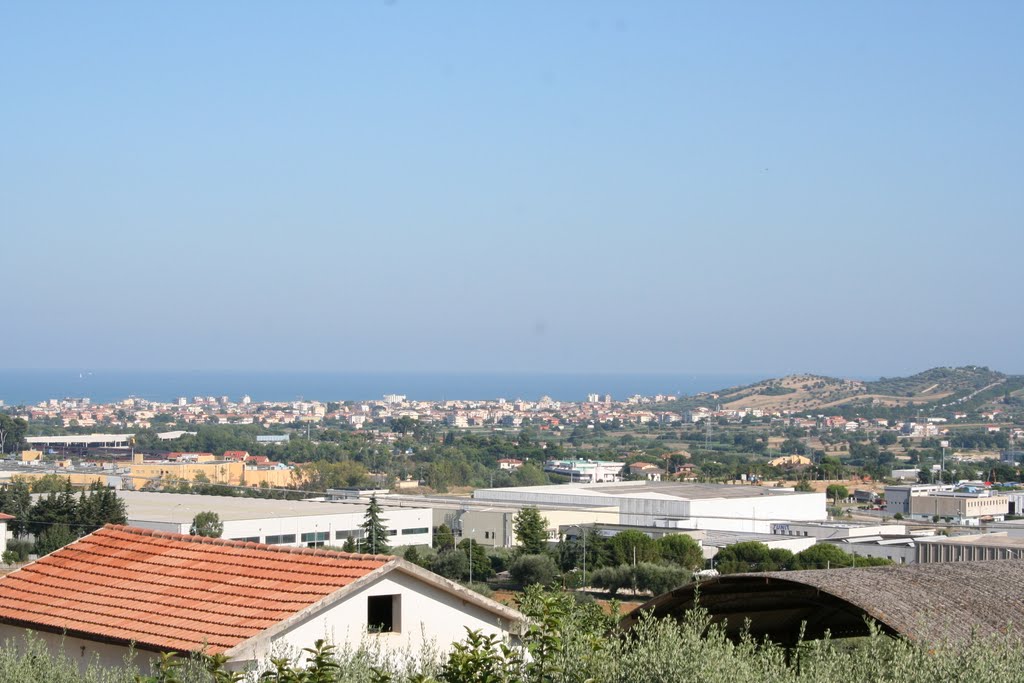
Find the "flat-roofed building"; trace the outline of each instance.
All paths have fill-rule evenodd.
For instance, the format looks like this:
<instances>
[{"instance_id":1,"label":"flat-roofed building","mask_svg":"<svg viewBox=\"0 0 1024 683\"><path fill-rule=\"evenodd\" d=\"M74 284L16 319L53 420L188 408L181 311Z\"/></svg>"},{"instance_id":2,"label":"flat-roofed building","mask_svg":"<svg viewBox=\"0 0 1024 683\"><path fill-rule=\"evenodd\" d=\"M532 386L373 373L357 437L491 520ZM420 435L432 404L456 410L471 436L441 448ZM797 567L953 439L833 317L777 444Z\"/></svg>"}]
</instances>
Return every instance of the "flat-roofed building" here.
<instances>
[{"instance_id":1,"label":"flat-roofed building","mask_svg":"<svg viewBox=\"0 0 1024 683\"><path fill-rule=\"evenodd\" d=\"M636 526L658 526L683 529L710 529L770 534L772 523L784 521L810 522L826 519L826 497L824 492L797 492L792 490L748 485L726 485L639 481L600 484L574 484L488 489L477 490L474 494L475 501L503 502L521 505L557 506L563 508L618 507L621 524Z\"/></svg>"},{"instance_id":2,"label":"flat-roofed building","mask_svg":"<svg viewBox=\"0 0 1024 683\"><path fill-rule=\"evenodd\" d=\"M972 491L956 490L958 491L938 491L925 496L915 496L910 499L910 518L926 520L938 517L961 525L977 526L983 521L1002 521L1009 510L1009 498L988 490Z\"/></svg>"},{"instance_id":3,"label":"flat-roofed building","mask_svg":"<svg viewBox=\"0 0 1024 683\"><path fill-rule=\"evenodd\" d=\"M384 492L377 495L379 504L399 507L414 506L430 508L433 512L433 526L435 530L443 523L451 529L457 540L470 537L474 542L486 546L513 547L519 545L514 533L514 519L524 506L511 502L482 501L452 496L422 496L403 494L389 494ZM619 511L617 505L580 507L552 505L537 505L542 518L545 522L548 540L555 543L559 540L560 529L568 525L576 526L596 523L617 524L619 520Z\"/></svg>"},{"instance_id":4,"label":"flat-roofed building","mask_svg":"<svg viewBox=\"0 0 1024 683\"><path fill-rule=\"evenodd\" d=\"M1004 531L984 534L973 534L949 537L939 536L918 539L916 546L916 561L920 563L953 562L1012 559L1024 559L1024 538L1010 536Z\"/></svg>"},{"instance_id":5,"label":"flat-roofed building","mask_svg":"<svg viewBox=\"0 0 1024 683\"><path fill-rule=\"evenodd\" d=\"M907 531L906 524L862 524L839 522L797 522L793 521L772 524L771 533L778 535L813 537L819 540L839 540L860 537L906 535Z\"/></svg>"},{"instance_id":6,"label":"flat-roofed building","mask_svg":"<svg viewBox=\"0 0 1024 683\"><path fill-rule=\"evenodd\" d=\"M580 460L548 460L544 466L544 471L551 473L569 477L571 481L586 483L609 482L618 482L621 478L625 463L606 461Z\"/></svg>"},{"instance_id":7,"label":"flat-roofed building","mask_svg":"<svg viewBox=\"0 0 1024 683\"><path fill-rule=\"evenodd\" d=\"M371 551L372 539L365 538L361 526L364 521L367 506L357 503L337 503L302 500L287 500L132 491L124 491L118 494L127 504L129 525L137 527L188 534L195 514L206 511L216 512L223 524L223 538L276 545L302 547L342 546L350 536L361 550ZM389 533L387 540L389 546L432 545L432 510L422 507L401 507L382 506L384 523Z\"/></svg>"},{"instance_id":8,"label":"flat-roofed building","mask_svg":"<svg viewBox=\"0 0 1024 683\"><path fill-rule=\"evenodd\" d=\"M953 491L953 485L933 484L913 484L909 485L887 486L885 490L886 511L891 514L899 513L905 516L911 515L910 503L912 498L920 496L926 496L938 491Z\"/></svg>"}]
</instances>

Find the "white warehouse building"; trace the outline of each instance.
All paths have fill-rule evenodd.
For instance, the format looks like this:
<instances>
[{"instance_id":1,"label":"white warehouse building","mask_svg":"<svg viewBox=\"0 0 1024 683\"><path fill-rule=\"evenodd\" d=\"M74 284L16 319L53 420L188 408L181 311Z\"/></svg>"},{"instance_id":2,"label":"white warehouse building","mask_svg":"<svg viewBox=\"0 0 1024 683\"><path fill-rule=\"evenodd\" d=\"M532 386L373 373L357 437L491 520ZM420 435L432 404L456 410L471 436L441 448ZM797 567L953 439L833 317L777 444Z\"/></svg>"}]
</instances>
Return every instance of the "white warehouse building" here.
<instances>
[{"instance_id":1,"label":"white warehouse building","mask_svg":"<svg viewBox=\"0 0 1024 683\"><path fill-rule=\"evenodd\" d=\"M819 492L798 492L788 489L743 485L727 485L640 481L597 484L572 484L476 490L474 497L477 501L509 502L521 505L556 505L564 508L619 507L619 524L633 526L715 530L770 534L774 523L786 521L808 522L826 519L826 494Z\"/></svg>"},{"instance_id":2,"label":"white warehouse building","mask_svg":"<svg viewBox=\"0 0 1024 683\"><path fill-rule=\"evenodd\" d=\"M295 547L342 546L350 536L359 544L359 550L373 552L368 546L370 539L363 539L362 526L366 512L365 504L296 500L285 500L152 492L122 491L117 495L126 502L128 522L131 526L188 535L194 516L203 511L216 512L223 525L222 538L226 539ZM382 505L382 519L388 531L388 545L393 546L432 545L432 510L425 507L390 507Z\"/></svg>"}]
</instances>

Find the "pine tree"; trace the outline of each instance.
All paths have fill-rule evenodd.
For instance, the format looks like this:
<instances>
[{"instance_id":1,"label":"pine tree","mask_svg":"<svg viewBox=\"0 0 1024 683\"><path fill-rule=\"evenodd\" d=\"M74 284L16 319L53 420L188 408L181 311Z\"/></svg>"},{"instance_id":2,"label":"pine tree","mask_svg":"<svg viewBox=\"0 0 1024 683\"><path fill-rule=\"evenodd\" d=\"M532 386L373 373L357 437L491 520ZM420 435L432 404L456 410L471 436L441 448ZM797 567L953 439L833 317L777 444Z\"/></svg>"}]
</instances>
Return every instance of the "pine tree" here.
<instances>
[{"instance_id":1,"label":"pine tree","mask_svg":"<svg viewBox=\"0 0 1024 683\"><path fill-rule=\"evenodd\" d=\"M376 496L371 496L370 502L367 508L363 523L361 527L364 532L363 544L365 549L372 554L389 554L391 549L388 543L388 531L381 518L381 509L376 500Z\"/></svg>"},{"instance_id":2,"label":"pine tree","mask_svg":"<svg viewBox=\"0 0 1024 683\"><path fill-rule=\"evenodd\" d=\"M47 529L57 524L62 524L68 527L77 526L78 518L78 505L71 485L68 481L60 492L52 491L34 503L28 515L27 526L28 531L38 537Z\"/></svg>"},{"instance_id":3,"label":"pine tree","mask_svg":"<svg viewBox=\"0 0 1024 683\"><path fill-rule=\"evenodd\" d=\"M547 521L540 513L537 507L528 506L521 509L519 513L513 518L513 529L523 554L543 554L547 547Z\"/></svg>"},{"instance_id":4,"label":"pine tree","mask_svg":"<svg viewBox=\"0 0 1024 683\"><path fill-rule=\"evenodd\" d=\"M8 528L16 537L20 537L27 532L27 523L32 506L31 494L28 484L23 481L15 481L0 487L0 512L12 515L16 519L8 521Z\"/></svg>"},{"instance_id":5,"label":"pine tree","mask_svg":"<svg viewBox=\"0 0 1024 683\"><path fill-rule=\"evenodd\" d=\"M441 524L434 533L433 542L434 548L439 552L449 550L455 547L455 540L454 535L450 527L446 524Z\"/></svg>"},{"instance_id":6,"label":"pine tree","mask_svg":"<svg viewBox=\"0 0 1024 683\"><path fill-rule=\"evenodd\" d=\"M35 552L40 556L46 555L61 548L77 539L77 535L65 524L56 524L44 530L38 537L35 546Z\"/></svg>"},{"instance_id":7,"label":"pine tree","mask_svg":"<svg viewBox=\"0 0 1024 683\"><path fill-rule=\"evenodd\" d=\"M91 485L88 490L82 492L78 505L78 516L81 533L88 533L96 530L106 524L127 524L126 505L113 489L96 482Z\"/></svg>"}]
</instances>

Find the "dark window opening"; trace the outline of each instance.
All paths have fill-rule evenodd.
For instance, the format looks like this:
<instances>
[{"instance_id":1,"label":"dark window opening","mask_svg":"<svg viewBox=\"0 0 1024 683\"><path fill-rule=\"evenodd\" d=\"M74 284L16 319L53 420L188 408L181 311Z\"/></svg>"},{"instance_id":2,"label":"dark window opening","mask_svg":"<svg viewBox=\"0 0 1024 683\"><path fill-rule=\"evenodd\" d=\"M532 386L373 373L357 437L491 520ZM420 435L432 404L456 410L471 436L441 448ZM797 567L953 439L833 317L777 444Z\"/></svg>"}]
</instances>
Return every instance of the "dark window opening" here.
<instances>
[{"instance_id":1,"label":"dark window opening","mask_svg":"<svg viewBox=\"0 0 1024 683\"><path fill-rule=\"evenodd\" d=\"M309 547L318 547L323 546L325 542L329 540L329 532L310 532L301 534L301 541Z\"/></svg>"},{"instance_id":2,"label":"dark window opening","mask_svg":"<svg viewBox=\"0 0 1024 683\"><path fill-rule=\"evenodd\" d=\"M337 530L335 533L335 539L346 539L351 537L356 540L363 539L365 536L365 531L362 529L356 529L354 530Z\"/></svg>"},{"instance_id":3,"label":"dark window opening","mask_svg":"<svg viewBox=\"0 0 1024 683\"><path fill-rule=\"evenodd\" d=\"M283 535L272 535L266 537L266 543L271 545L278 544L285 544L294 543L296 540L296 534L285 534Z\"/></svg>"},{"instance_id":4,"label":"dark window opening","mask_svg":"<svg viewBox=\"0 0 1024 683\"><path fill-rule=\"evenodd\" d=\"M368 631L378 633L385 633L400 632L400 595L383 595L381 596L368 596L367 601L367 617Z\"/></svg>"}]
</instances>

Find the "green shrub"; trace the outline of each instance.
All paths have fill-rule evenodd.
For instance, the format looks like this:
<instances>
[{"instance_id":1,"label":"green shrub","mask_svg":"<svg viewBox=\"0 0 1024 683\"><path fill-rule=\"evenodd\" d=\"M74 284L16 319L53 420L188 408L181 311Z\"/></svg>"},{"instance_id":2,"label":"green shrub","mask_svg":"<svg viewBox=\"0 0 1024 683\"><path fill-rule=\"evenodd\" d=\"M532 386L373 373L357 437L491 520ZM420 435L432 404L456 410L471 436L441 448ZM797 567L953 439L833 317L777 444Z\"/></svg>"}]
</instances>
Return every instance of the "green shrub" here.
<instances>
[{"instance_id":1,"label":"green shrub","mask_svg":"<svg viewBox=\"0 0 1024 683\"><path fill-rule=\"evenodd\" d=\"M536 584L547 586L556 581L559 576L559 571L555 561L549 556L544 554L522 555L514 561L509 568L509 572L513 580L521 586L528 586Z\"/></svg>"}]
</instances>

